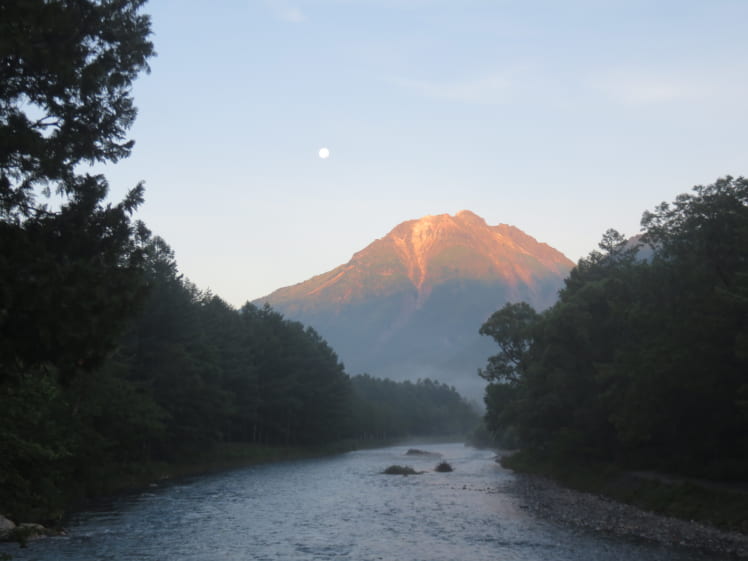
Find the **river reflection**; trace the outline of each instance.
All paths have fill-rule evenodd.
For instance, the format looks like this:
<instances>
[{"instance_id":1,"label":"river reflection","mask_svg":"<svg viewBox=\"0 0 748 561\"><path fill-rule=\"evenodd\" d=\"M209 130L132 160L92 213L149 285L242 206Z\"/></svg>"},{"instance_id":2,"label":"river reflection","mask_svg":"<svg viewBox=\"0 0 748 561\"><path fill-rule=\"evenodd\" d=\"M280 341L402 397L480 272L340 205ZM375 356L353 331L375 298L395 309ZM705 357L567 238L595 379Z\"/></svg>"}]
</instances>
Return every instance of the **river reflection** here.
<instances>
[{"instance_id":1,"label":"river reflection","mask_svg":"<svg viewBox=\"0 0 748 561\"><path fill-rule=\"evenodd\" d=\"M511 493L512 474L494 462L492 453L455 444L433 444L417 446L441 454L456 470L450 473L433 472L438 458L405 456L406 446L354 452L327 458L262 465L177 482L133 496L121 498L99 510L84 512L73 517L68 526L68 536L34 541L25 550L6 544L0 547L0 553L8 553L18 560L58 561L151 560L157 561L326 560L449 561L516 560L593 561L618 560L664 561L717 559L692 552L613 538L571 529L537 518L522 507L520 499ZM406 464L427 473L408 477L381 475L382 470L391 464Z\"/></svg>"}]
</instances>

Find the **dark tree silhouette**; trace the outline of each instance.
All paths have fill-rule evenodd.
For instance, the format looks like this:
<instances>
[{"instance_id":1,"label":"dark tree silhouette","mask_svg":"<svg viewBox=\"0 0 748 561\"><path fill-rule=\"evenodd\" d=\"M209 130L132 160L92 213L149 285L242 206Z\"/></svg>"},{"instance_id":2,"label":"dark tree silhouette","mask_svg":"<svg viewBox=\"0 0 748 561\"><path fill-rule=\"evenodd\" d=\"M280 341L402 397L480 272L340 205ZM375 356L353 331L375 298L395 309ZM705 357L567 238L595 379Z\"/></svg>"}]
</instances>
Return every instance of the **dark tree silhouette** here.
<instances>
[{"instance_id":1,"label":"dark tree silhouette","mask_svg":"<svg viewBox=\"0 0 748 561\"><path fill-rule=\"evenodd\" d=\"M134 143L125 136L136 115L131 92L132 83L153 54L149 17L138 13L144 0L92 1L0 0L0 341L0 378L52 366L66 378L100 364L138 301L144 288L140 279L141 246L148 233L143 225L131 223L130 215L143 200L143 184L137 185L116 205L105 203L108 185L104 175L85 173L86 164L115 162L129 155ZM46 202L53 192L60 196L56 209Z\"/></svg>"}]
</instances>

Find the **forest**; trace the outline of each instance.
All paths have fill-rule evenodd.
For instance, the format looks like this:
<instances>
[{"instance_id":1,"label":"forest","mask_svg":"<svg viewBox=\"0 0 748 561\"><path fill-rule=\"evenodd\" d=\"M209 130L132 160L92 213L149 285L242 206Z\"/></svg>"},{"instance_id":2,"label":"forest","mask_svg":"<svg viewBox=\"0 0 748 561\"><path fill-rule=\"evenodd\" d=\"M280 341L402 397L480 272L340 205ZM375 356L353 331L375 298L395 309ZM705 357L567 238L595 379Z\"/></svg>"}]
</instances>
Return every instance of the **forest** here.
<instances>
[{"instance_id":1,"label":"forest","mask_svg":"<svg viewBox=\"0 0 748 561\"><path fill-rule=\"evenodd\" d=\"M554 306L539 314L525 303L511 303L494 313L481 328L481 333L493 338L500 348L480 373L488 382L486 423L500 440L561 461L569 457L612 462L630 468L649 469L721 480L744 480L748 469L748 227L748 179L727 177L688 192L643 214L641 235L631 241L612 229L605 233L598 248L572 270Z\"/></svg>"},{"instance_id":2,"label":"forest","mask_svg":"<svg viewBox=\"0 0 748 561\"><path fill-rule=\"evenodd\" d=\"M179 273L172 248L133 215L144 201L144 184L135 185L120 202L109 202L109 181L91 165L115 163L129 156L135 143L126 134L137 116L131 85L154 54L149 17L140 11L145 0L106 2L81 0L74 2L0 2L0 218L0 513L15 520L57 520L72 503L147 478L155 465L177 466L208 457L228 443L255 447L319 448L346 439L380 439L425 434L465 432L480 420L454 389L431 381L397 384L364 376L350 378L335 353L313 328L291 321L271 309L246 304L238 311L212 293L199 290Z\"/></svg>"},{"instance_id":3,"label":"forest","mask_svg":"<svg viewBox=\"0 0 748 561\"><path fill-rule=\"evenodd\" d=\"M223 444L309 449L344 442L379 442L413 436L464 436L480 421L477 414L452 387L428 380L398 383L362 375L348 377L336 354L312 328L287 319L268 307L258 308L248 303L237 311L210 292L201 292L179 274L173 253L163 240L154 236L144 247L142 272L147 289L141 305L112 344L112 350L91 368L76 364L67 371L65 362L49 358L24 368L8 369L0 389L0 406L5 413L0 435L0 505L9 516L54 519L72 501L110 491L122 481L155 464L186 464L219 454Z\"/></svg>"}]
</instances>

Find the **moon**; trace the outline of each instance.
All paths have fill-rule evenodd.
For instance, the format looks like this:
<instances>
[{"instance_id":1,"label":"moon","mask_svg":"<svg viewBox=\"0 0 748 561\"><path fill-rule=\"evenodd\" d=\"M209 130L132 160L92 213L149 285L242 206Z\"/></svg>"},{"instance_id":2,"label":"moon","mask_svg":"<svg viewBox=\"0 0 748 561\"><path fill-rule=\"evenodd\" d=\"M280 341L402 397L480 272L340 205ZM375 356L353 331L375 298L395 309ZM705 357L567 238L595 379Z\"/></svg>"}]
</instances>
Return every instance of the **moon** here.
<instances>
[{"instance_id":1,"label":"moon","mask_svg":"<svg viewBox=\"0 0 748 561\"><path fill-rule=\"evenodd\" d=\"M328 148L324 147L320 149L318 153L320 158L323 159L327 159L330 155L330 151Z\"/></svg>"}]
</instances>

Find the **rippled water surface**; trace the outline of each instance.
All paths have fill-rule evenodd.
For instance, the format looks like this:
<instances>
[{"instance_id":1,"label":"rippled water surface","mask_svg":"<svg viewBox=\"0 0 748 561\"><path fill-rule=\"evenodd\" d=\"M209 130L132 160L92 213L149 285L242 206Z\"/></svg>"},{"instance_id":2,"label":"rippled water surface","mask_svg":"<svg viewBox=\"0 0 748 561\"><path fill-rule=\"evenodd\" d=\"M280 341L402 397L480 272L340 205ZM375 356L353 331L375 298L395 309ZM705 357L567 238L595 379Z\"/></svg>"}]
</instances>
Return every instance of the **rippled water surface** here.
<instances>
[{"instance_id":1,"label":"rippled water surface","mask_svg":"<svg viewBox=\"0 0 748 561\"><path fill-rule=\"evenodd\" d=\"M70 521L67 536L34 541L25 549L3 544L0 553L10 553L14 560L66 561L141 560L167 561L270 560L384 560L388 561L609 560L687 560L720 559L648 544L631 542L576 530L533 517L511 491L512 474L494 463L492 453L454 444L417 446L438 453L456 469L450 473L433 472L438 458L405 456L406 446L354 452L328 458L263 465L181 481L118 500L97 511L82 512ZM427 473L409 477L381 475L382 470L391 464L406 464Z\"/></svg>"}]
</instances>

